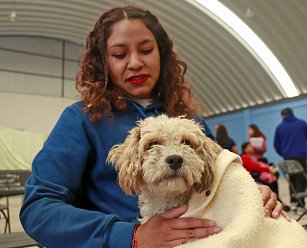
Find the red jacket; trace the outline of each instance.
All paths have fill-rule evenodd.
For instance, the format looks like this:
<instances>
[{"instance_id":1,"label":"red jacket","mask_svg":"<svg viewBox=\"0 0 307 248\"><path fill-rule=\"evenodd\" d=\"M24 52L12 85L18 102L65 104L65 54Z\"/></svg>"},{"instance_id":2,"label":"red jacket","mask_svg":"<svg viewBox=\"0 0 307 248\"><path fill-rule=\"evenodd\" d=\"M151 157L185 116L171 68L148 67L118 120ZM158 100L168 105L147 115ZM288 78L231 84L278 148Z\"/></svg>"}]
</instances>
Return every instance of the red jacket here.
<instances>
[{"instance_id":1,"label":"red jacket","mask_svg":"<svg viewBox=\"0 0 307 248\"><path fill-rule=\"evenodd\" d=\"M254 172L270 172L269 166L266 166L266 164L260 162L256 163L250 156L246 154L242 154L241 157L243 165L249 173Z\"/></svg>"}]
</instances>

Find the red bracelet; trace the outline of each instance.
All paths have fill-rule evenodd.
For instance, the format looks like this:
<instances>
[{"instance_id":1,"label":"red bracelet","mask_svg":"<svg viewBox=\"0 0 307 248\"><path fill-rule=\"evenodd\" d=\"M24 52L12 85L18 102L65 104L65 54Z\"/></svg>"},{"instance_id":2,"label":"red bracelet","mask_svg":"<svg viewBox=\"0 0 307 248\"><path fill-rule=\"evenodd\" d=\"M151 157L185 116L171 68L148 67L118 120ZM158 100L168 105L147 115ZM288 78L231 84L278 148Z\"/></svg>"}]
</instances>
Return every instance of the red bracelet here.
<instances>
[{"instance_id":1,"label":"red bracelet","mask_svg":"<svg viewBox=\"0 0 307 248\"><path fill-rule=\"evenodd\" d=\"M132 248L138 248L138 246L136 238L136 234L138 227L139 229L140 224L138 223L137 223L134 228L133 235L132 244Z\"/></svg>"}]
</instances>

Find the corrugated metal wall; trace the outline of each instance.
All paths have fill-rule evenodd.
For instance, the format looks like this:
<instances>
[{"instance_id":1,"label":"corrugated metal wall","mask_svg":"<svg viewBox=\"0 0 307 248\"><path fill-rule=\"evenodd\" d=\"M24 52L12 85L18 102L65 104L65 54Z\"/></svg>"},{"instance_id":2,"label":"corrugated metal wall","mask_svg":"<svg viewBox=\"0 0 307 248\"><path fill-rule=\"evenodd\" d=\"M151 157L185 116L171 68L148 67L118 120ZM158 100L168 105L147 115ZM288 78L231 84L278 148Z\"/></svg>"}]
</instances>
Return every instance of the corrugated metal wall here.
<instances>
[{"instance_id":1,"label":"corrugated metal wall","mask_svg":"<svg viewBox=\"0 0 307 248\"><path fill-rule=\"evenodd\" d=\"M44 95L51 96L72 98L76 97L77 93L75 89L75 76L78 69L78 62L81 52L81 46L60 40L37 37L12 36L10 37L0 37L0 91L4 92L24 94Z\"/></svg>"}]
</instances>

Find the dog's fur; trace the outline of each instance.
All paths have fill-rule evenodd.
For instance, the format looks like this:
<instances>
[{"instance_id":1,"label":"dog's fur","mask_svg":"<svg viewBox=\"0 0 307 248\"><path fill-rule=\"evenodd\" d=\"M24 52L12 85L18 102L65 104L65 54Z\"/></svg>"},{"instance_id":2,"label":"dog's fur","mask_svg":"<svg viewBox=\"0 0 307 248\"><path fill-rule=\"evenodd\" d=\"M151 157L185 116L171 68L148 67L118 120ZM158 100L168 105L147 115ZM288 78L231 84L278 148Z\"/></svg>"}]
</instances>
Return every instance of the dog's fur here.
<instances>
[{"instance_id":1,"label":"dog's fur","mask_svg":"<svg viewBox=\"0 0 307 248\"><path fill-rule=\"evenodd\" d=\"M240 156L223 149L204 134L201 126L194 121L183 118L170 118L163 115L155 118L151 117L139 122L137 126L131 130L124 143L114 146L109 152L108 161L114 165L118 172L118 180L121 187L127 194L137 193L139 197L139 204L141 216L140 222L144 223L154 215L163 213L172 208L185 204L189 205L188 211L183 215L215 220L224 230L218 234L183 245L179 247L190 248L208 247L223 248L305 248L307 243L307 234L300 224L292 220L291 224L281 217L277 220L264 217L261 195L255 182L242 165Z\"/></svg>"},{"instance_id":2,"label":"dog's fur","mask_svg":"<svg viewBox=\"0 0 307 248\"><path fill-rule=\"evenodd\" d=\"M139 194L139 202L140 212L142 217L141 222L145 222L154 215L159 214L188 202L193 192L201 192L207 189L211 186L214 176L214 171L211 166L217 156L223 149L204 134L200 125L193 121L183 118L168 118L165 114L156 118L150 117L138 123L138 126L131 130L129 135L123 144L114 146L109 153L108 157L108 161L115 165L118 172L118 180L121 187L127 194L135 193Z\"/></svg>"}]
</instances>

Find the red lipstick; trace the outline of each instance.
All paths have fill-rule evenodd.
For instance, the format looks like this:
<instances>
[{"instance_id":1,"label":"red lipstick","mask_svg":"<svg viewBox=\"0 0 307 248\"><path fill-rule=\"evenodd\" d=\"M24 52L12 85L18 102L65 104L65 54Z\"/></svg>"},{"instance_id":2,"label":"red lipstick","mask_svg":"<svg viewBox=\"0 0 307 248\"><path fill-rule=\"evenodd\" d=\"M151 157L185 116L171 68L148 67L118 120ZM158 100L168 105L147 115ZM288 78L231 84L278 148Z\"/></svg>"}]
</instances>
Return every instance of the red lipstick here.
<instances>
[{"instance_id":1,"label":"red lipstick","mask_svg":"<svg viewBox=\"0 0 307 248\"><path fill-rule=\"evenodd\" d=\"M134 75L129 77L127 80L128 81L132 84L139 85L144 84L147 80L148 79L148 75L144 74L140 74L138 75Z\"/></svg>"}]
</instances>

